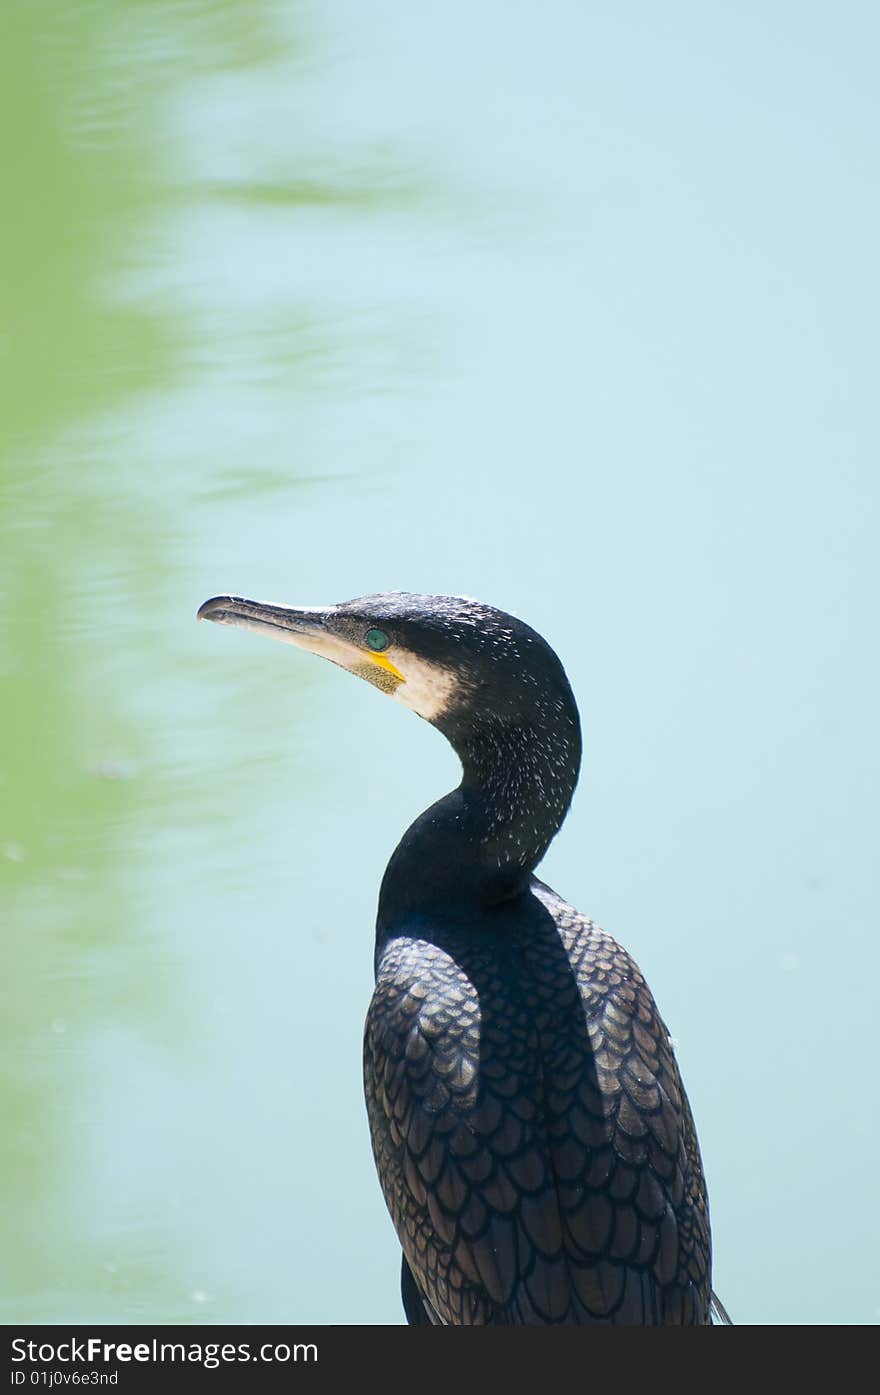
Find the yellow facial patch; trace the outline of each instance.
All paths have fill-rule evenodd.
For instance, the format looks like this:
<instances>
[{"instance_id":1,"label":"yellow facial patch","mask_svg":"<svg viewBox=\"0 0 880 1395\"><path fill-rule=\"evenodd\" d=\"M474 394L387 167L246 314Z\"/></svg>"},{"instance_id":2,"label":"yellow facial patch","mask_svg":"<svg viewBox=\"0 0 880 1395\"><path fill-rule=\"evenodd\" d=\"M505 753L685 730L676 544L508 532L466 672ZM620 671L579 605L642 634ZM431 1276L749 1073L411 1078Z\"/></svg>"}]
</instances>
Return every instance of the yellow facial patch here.
<instances>
[{"instance_id":1,"label":"yellow facial patch","mask_svg":"<svg viewBox=\"0 0 880 1395\"><path fill-rule=\"evenodd\" d=\"M371 662L390 673L399 683L406 683L405 677L387 657L383 652L364 651Z\"/></svg>"}]
</instances>

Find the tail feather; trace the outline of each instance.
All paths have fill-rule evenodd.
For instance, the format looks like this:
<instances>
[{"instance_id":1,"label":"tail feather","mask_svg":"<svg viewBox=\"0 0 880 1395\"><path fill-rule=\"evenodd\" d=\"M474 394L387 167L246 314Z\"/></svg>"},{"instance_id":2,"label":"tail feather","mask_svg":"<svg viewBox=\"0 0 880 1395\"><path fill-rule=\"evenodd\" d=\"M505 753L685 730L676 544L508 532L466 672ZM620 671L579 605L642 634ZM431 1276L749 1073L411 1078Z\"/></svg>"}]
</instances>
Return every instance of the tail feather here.
<instances>
[{"instance_id":1,"label":"tail feather","mask_svg":"<svg viewBox=\"0 0 880 1395\"><path fill-rule=\"evenodd\" d=\"M710 1313L712 1325L734 1325L732 1320L724 1306L718 1298L716 1294L712 1290L710 1298Z\"/></svg>"}]
</instances>

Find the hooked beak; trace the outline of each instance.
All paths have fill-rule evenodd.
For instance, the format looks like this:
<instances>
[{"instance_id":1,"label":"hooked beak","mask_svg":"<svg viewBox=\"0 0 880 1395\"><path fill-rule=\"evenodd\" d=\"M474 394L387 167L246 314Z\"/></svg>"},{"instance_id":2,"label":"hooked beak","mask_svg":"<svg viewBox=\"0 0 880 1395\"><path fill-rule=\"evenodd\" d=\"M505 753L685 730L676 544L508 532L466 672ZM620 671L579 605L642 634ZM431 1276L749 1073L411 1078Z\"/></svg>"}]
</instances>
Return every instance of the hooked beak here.
<instances>
[{"instance_id":1,"label":"hooked beak","mask_svg":"<svg viewBox=\"0 0 880 1395\"><path fill-rule=\"evenodd\" d=\"M197 618L245 629L296 645L343 667L390 693L406 682L404 675L384 653L375 653L327 628L327 623L336 612L337 607L291 607L261 602L233 596L218 596L205 601L198 610Z\"/></svg>"},{"instance_id":2,"label":"hooked beak","mask_svg":"<svg viewBox=\"0 0 880 1395\"><path fill-rule=\"evenodd\" d=\"M324 624L335 608L305 607L290 607L262 602L229 595L214 597L204 602L198 610L197 619L242 628L259 633L318 652L316 643L325 635Z\"/></svg>"}]
</instances>

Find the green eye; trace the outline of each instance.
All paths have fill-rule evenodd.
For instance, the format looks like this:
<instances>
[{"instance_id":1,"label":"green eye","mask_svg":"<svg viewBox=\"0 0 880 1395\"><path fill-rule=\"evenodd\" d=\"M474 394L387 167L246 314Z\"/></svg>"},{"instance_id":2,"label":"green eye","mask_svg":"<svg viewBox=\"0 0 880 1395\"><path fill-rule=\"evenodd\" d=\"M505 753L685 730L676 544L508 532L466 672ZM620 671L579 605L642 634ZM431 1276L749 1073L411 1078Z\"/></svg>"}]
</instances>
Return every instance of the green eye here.
<instances>
[{"instance_id":1,"label":"green eye","mask_svg":"<svg viewBox=\"0 0 880 1395\"><path fill-rule=\"evenodd\" d=\"M388 646L390 641L387 635L380 629L374 628L367 631L365 635L365 642L368 648L374 651L384 651Z\"/></svg>"}]
</instances>

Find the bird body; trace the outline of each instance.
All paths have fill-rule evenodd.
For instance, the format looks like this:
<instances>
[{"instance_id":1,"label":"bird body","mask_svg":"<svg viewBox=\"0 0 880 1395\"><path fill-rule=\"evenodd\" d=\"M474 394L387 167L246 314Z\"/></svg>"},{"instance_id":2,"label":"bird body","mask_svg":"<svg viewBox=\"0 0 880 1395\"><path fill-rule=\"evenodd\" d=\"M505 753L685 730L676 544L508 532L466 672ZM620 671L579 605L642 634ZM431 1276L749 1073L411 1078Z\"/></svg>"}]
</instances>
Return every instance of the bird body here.
<instances>
[{"instance_id":1,"label":"bird body","mask_svg":"<svg viewBox=\"0 0 880 1395\"><path fill-rule=\"evenodd\" d=\"M535 879L523 895L470 925L458 915L379 934L376 987L365 1024L364 1078L373 1147L383 1191L411 1272L433 1319L455 1325L612 1322L638 1324L707 1322L709 1297L709 1237L706 1195L694 1128L665 1026L638 967L618 944Z\"/></svg>"},{"instance_id":2,"label":"bird body","mask_svg":"<svg viewBox=\"0 0 880 1395\"><path fill-rule=\"evenodd\" d=\"M706 1324L712 1319L711 1252L707 1196L695 1128L666 1028L640 970L622 947L535 877L533 871L566 815L578 776L581 753L580 719L562 664L540 635L504 612L464 598L385 593L322 610L284 608L227 596L204 603L199 616L270 633L330 658L414 709L444 733L462 760L462 783L415 820L391 858L380 891L375 954L376 983L364 1036L364 1085L373 1150L382 1190L402 1248L402 1295L409 1322L457 1325L588 1324Z\"/></svg>"}]
</instances>

